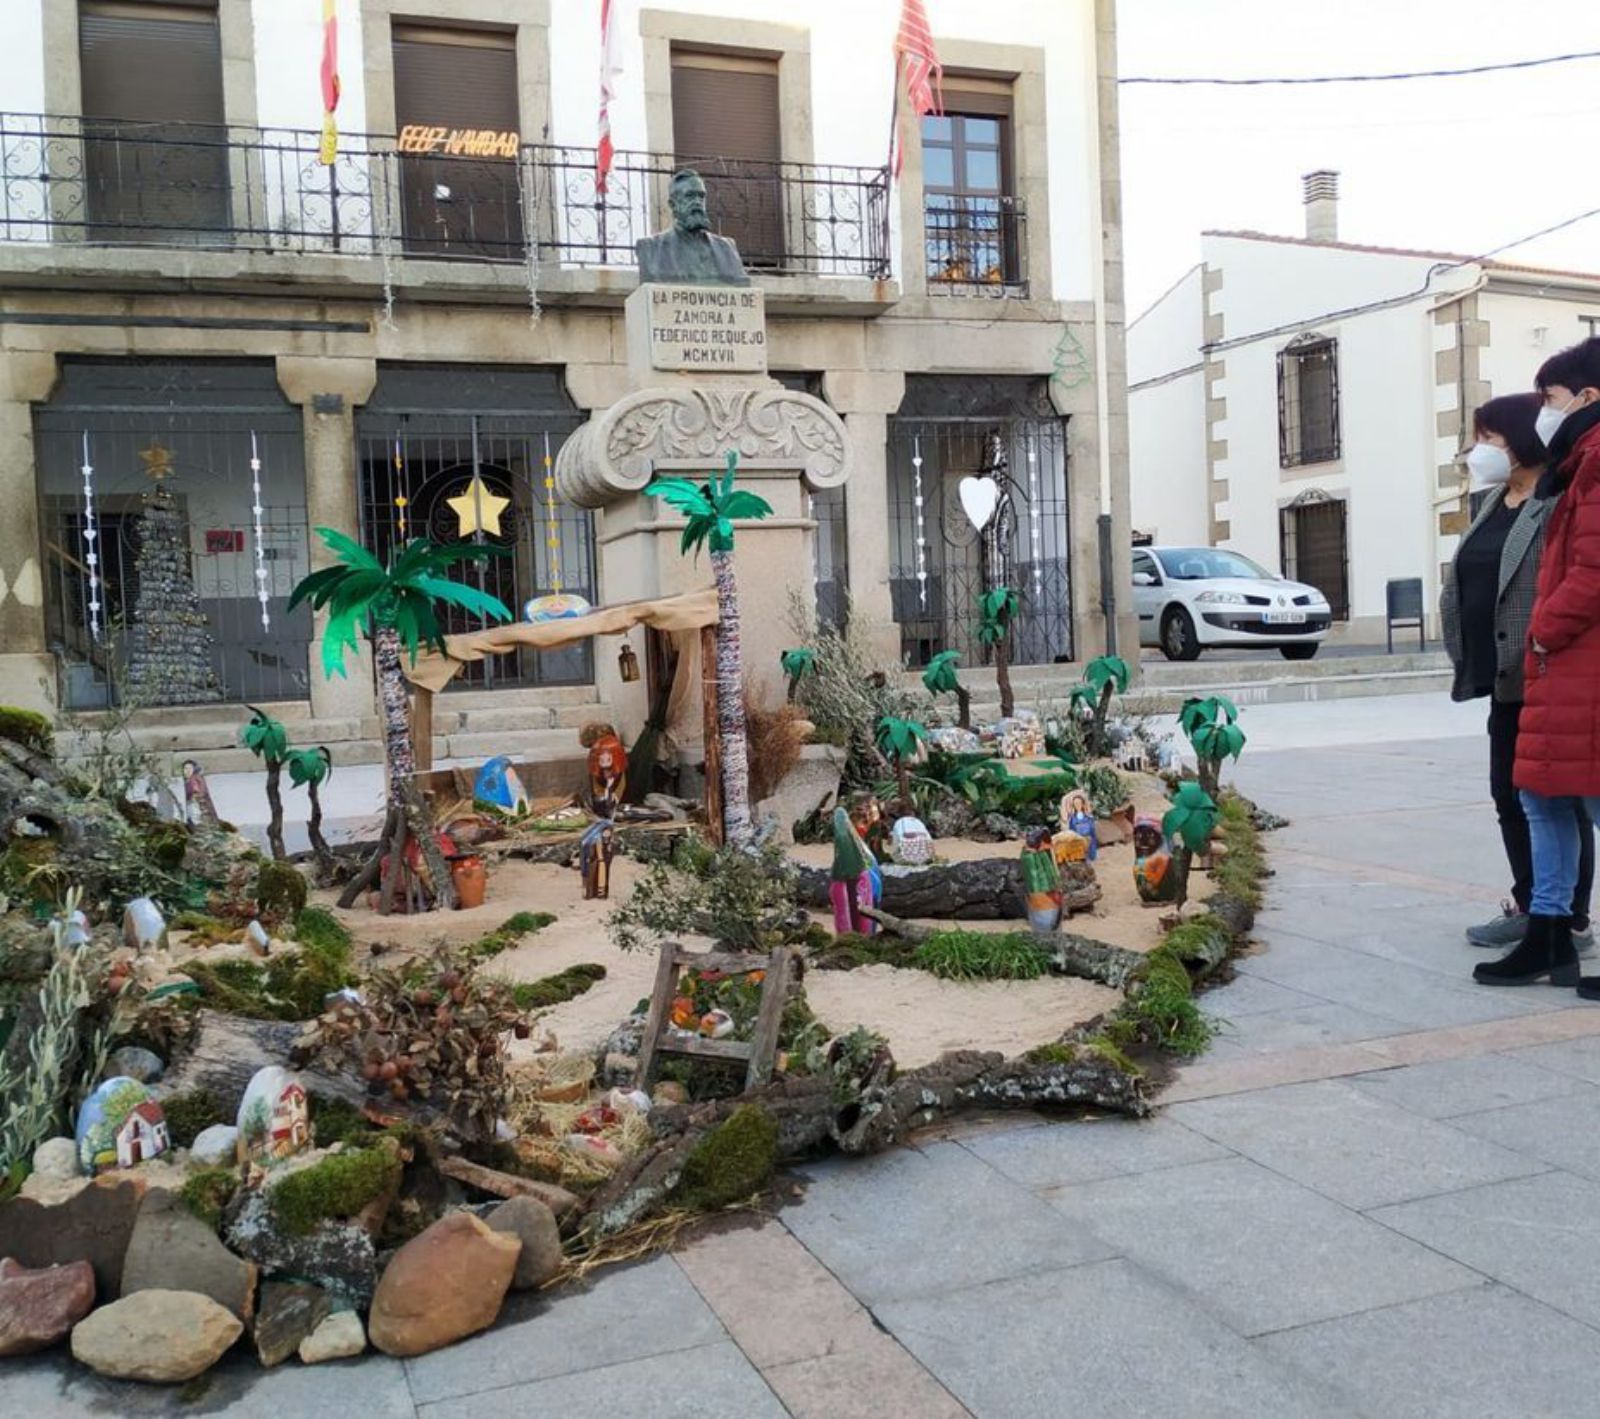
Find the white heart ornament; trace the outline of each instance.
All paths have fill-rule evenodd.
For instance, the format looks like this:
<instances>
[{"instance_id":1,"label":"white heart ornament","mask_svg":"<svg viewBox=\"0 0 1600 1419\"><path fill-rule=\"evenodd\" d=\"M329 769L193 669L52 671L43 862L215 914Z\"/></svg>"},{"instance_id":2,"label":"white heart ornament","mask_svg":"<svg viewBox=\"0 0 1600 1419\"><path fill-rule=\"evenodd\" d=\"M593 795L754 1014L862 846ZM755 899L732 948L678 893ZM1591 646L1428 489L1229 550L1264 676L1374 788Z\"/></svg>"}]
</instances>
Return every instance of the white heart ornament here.
<instances>
[{"instance_id":1,"label":"white heart ornament","mask_svg":"<svg viewBox=\"0 0 1600 1419\"><path fill-rule=\"evenodd\" d=\"M982 531L992 519L997 508L1000 496L998 484L992 477L967 476L961 479L958 487L959 497L964 511L975 529Z\"/></svg>"}]
</instances>

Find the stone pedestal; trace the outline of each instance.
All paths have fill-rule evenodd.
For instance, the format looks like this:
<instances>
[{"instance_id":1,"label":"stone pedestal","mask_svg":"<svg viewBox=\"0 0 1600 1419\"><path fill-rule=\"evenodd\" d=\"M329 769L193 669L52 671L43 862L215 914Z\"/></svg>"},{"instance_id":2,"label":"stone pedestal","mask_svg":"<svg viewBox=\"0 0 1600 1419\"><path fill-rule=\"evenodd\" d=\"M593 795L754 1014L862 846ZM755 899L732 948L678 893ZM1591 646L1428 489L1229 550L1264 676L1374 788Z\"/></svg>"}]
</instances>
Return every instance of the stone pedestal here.
<instances>
[{"instance_id":1,"label":"stone pedestal","mask_svg":"<svg viewBox=\"0 0 1600 1419\"><path fill-rule=\"evenodd\" d=\"M630 392L591 418L563 445L555 470L563 499L596 510L601 593L608 604L704 588L712 580L706 552L694 559L679 554L683 518L642 491L658 474L702 481L722 471L729 449L739 452L737 484L763 497L774 509L770 518L735 524L735 565L739 586L746 678L759 697L775 704L785 693L778 653L796 640L788 616L792 592L813 603L816 525L808 510L808 493L844 484L849 468L845 426L827 405L808 395L784 389L765 375L765 334L759 289L646 284L630 295L626 307ZM631 739L645 719L645 684L622 684L611 646L602 641L597 658L597 689L616 711L619 732Z\"/></svg>"},{"instance_id":2,"label":"stone pedestal","mask_svg":"<svg viewBox=\"0 0 1600 1419\"><path fill-rule=\"evenodd\" d=\"M0 678L6 703L52 715L57 707L57 667L47 648L41 544L32 405L47 399L56 379L56 357L51 353L12 352L0 358L0 481L7 515L0 522Z\"/></svg>"}]
</instances>

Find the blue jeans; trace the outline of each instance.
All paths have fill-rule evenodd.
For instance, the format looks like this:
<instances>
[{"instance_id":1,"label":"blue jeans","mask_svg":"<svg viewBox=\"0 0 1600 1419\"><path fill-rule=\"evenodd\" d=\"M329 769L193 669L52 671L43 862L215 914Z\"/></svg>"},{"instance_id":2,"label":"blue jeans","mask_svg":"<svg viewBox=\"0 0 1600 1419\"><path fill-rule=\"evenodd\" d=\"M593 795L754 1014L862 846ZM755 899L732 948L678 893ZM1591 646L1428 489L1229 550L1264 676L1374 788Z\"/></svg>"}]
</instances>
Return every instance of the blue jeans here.
<instances>
[{"instance_id":1,"label":"blue jeans","mask_svg":"<svg viewBox=\"0 0 1600 1419\"><path fill-rule=\"evenodd\" d=\"M1546 797L1523 790L1521 799L1530 830L1534 875L1534 885L1529 911L1538 916L1562 917L1570 915L1579 870L1582 823L1578 810L1580 802L1587 807L1591 823L1600 820L1600 796L1581 799L1575 796Z\"/></svg>"}]
</instances>

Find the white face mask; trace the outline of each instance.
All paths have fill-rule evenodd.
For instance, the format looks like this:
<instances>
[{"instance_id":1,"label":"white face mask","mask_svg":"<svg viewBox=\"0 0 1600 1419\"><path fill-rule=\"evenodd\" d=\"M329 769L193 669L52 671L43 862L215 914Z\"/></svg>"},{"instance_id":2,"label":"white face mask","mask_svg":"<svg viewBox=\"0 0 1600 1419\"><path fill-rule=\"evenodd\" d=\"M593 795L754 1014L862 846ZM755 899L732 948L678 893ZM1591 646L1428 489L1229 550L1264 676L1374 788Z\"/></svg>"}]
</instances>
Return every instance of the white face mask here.
<instances>
[{"instance_id":1,"label":"white face mask","mask_svg":"<svg viewBox=\"0 0 1600 1419\"><path fill-rule=\"evenodd\" d=\"M1560 410L1550 406L1542 407L1537 414L1535 428L1537 434L1545 444L1549 445L1563 421L1577 404L1577 395Z\"/></svg>"},{"instance_id":2,"label":"white face mask","mask_svg":"<svg viewBox=\"0 0 1600 1419\"><path fill-rule=\"evenodd\" d=\"M1478 442L1466 454L1466 463L1474 486L1480 488L1490 488L1502 485L1508 481L1511 470L1510 458L1506 450L1491 444Z\"/></svg>"}]
</instances>

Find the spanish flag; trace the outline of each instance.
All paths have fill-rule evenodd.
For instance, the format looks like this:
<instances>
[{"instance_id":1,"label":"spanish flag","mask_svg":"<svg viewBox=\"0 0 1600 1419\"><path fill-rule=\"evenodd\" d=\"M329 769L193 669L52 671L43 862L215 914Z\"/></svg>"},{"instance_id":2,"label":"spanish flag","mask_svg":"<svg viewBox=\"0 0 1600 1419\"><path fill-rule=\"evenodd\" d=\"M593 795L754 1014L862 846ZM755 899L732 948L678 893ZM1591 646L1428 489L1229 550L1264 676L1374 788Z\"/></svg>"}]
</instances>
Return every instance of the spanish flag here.
<instances>
[{"instance_id":1,"label":"spanish flag","mask_svg":"<svg viewBox=\"0 0 1600 1419\"><path fill-rule=\"evenodd\" d=\"M323 0L323 43L320 76L324 113L319 157L321 164L331 166L337 159L337 132L334 116L340 96L340 84L338 72L336 0Z\"/></svg>"}]
</instances>

